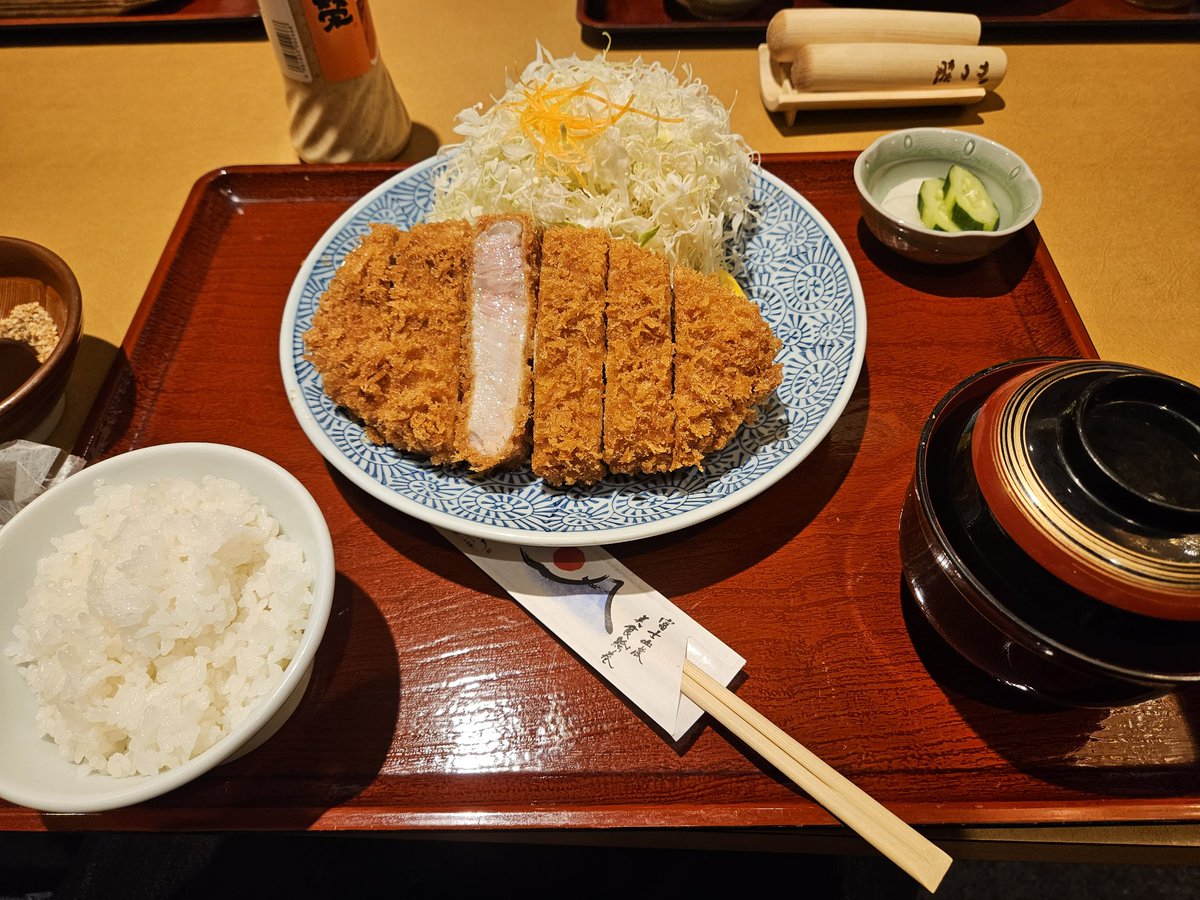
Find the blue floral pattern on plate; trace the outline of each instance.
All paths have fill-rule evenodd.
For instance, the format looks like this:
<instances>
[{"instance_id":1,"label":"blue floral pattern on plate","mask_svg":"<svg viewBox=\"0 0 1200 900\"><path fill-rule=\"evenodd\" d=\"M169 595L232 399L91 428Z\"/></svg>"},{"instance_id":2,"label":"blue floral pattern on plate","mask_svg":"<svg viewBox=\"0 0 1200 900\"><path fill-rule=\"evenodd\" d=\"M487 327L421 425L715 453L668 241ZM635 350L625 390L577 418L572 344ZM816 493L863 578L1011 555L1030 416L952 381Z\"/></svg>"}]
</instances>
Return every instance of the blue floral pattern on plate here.
<instances>
[{"instance_id":1,"label":"blue floral pattern on plate","mask_svg":"<svg viewBox=\"0 0 1200 900\"><path fill-rule=\"evenodd\" d=\"M322 236L297 275L283 315L280 345L281 367L290 402L305 433L326 459L351 481L386 504L431 524L479 537L516 543L549 545L614 543L673 531L703 521L752 498L791 471L824 438L845 407L861 369L866 337L865 307L859 279L844 245L821 215L799 194L767 171L756 172L754 194L759 220L746 240L741 281L782 343L783 382L751 425L744 426L724 450L709 457L704 467L651 476L611 476L594 486L563 488L547 486L526 468L478 478L367 440L362 427L325 396L319 374L304 357L303 336L339 264L374 222L388 222L405 229L423 219L432 205L434 177L445 161L435 157L403 171L359 200Z\"/></svg>"}]
</instances>

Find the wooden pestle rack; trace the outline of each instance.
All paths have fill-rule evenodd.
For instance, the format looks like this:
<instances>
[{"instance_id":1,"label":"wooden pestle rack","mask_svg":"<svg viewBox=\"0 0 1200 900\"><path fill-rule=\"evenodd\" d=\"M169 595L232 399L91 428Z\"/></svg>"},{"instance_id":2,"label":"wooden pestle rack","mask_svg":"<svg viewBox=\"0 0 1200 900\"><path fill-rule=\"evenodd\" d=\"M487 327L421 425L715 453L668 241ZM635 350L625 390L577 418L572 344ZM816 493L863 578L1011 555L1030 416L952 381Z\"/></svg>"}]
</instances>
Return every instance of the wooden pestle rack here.
<instances>
[{"instance_id":1,"label":"wooden pestle rack","mask_svg":"<svg viewBox=\"0 0 1200 900\"><path fill-rule=\"evenodd\" d=\"M981 20L972 14L899 10L836 8L796 8L781 10L768 23L765 43L759 45L760 94L767 111L784 113L787 124L793 125L798 110L935 105L965 105L977 102L1001 83L1007 68L1007 56L1001 48L980 46Z\"/></svg>"}]
</instances>

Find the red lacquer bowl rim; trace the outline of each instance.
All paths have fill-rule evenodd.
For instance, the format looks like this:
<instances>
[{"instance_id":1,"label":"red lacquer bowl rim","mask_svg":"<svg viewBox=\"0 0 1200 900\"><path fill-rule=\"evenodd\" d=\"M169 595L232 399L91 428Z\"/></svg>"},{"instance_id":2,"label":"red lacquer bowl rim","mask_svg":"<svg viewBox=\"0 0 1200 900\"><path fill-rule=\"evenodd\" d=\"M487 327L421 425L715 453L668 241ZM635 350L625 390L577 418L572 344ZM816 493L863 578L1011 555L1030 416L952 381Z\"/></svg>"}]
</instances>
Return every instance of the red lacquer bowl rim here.
<instances>
[{"instance_id":1,"label":"red lacquer bowl rim","mask_svg":"<svg viewBox=\"0 0 1200 900\"><path fill-rule=\"evenodd\" d=\"M998 524L1021 549L1055 577L1099 601L1130 612L1162 619L1200 622L1200 562L1167 561L1132 544L1115 542L1066 508L1039 475L1031 456L1029 412L1032 402L1050 385L1067 377L1143 371L1123 364L1084 360L1050 363L1023 373L1000 386L982 405L975 426L971 449L974 472L981 495Z\"/></svg>"}]
</instances>

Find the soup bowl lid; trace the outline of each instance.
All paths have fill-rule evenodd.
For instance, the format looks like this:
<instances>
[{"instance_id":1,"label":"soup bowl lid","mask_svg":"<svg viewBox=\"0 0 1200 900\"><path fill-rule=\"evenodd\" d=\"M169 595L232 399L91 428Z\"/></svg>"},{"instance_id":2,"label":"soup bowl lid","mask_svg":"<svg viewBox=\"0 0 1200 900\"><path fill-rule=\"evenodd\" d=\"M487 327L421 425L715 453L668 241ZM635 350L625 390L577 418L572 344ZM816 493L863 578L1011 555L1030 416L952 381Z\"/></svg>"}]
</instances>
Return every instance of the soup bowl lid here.
<instances>
[{"instance_id":1,"label":"soup bowl lid","mask_svg":"<svg viewBox=\"0 0 1200 900\"><path fill-rule=\"evenodd\" d=\"M1025 553L1062 581L1104 603L1153 618L1200 621L1200 388L1176 378L1127 364L1093 360L1055 361L1026 371L1000 386L981 406L972 439L971 460L980 493L998 524Z\"/></svg>"}]
</instances>

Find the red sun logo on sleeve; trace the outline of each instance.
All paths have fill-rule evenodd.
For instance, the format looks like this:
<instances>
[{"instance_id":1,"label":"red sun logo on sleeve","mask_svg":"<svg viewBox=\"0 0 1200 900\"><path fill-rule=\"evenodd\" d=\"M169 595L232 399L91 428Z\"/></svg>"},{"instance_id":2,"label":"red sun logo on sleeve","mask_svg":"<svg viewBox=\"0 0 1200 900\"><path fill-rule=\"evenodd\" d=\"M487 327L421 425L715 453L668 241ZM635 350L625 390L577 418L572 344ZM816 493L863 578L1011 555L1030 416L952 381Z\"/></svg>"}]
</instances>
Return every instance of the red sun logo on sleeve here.
<instances>
[{"instance_id":1,"label":"red sun logo on sleeve","mask_svg":"<svg viewBox=\"0 0 1200 900\"><path fill-rule=\"evenodd\" d=\"M560 570L567 572L577 571L583 567L586 561L583 551L578 548L572 547L568 548L558 548L554 550L552 560L553 565Z\"/></svg>"}]
</instances>

